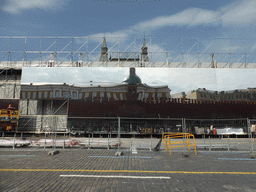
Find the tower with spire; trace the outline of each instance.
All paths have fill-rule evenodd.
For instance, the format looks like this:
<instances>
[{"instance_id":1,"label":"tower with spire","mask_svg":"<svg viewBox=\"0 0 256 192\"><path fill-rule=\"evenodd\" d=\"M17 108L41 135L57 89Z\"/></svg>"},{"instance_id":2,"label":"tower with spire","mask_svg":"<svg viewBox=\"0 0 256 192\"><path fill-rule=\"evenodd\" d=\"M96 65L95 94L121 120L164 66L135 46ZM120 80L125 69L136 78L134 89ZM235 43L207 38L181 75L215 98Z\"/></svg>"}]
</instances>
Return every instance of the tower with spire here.
<instances>
[{"instance_id":1,"label":"tower with spire","mask_svg":"<svg viewBox=\"0 0 256 192\"><path fill-rule=\"evenodd\" d=\"M145 38L144 36L143 47L141 49L141 59L142 63L145 62L149 62L148 53L147 51L148 47L147 48Z\"/></svg>"},{"instance_id":2,"label":"tower with spire","mask_svg":"<svg viewBox=\"0 0 256 192\"><path fill-rule=\"evenodd\" d=\"M107 62L108 60L108 50L106 42L106 38L104 36L103 42L103 46L101 48L101 55L99 61L102 62Z\"/></svg>"}]
</instances>

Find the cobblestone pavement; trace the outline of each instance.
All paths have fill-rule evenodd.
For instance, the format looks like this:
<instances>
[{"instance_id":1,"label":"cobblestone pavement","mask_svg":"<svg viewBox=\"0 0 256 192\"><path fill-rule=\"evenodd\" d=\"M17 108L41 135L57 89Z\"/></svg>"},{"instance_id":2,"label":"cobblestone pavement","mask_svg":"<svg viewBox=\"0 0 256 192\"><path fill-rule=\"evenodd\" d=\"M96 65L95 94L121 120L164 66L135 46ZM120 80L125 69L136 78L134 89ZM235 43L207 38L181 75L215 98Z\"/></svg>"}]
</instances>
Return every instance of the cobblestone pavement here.
<instances>
[{"instance_id":1,"label":"cobblestone pavement","mask_svg":"<svg viewBox=\"0 0 256 192\"><path fill-rule=\"evenodd\" d=\"M171 156L163 150L159 151L139 150L134 155L129 149L122 149L124 155L120 157L115 156L116 149L83 149L81 148L59 149L59 154L50 157L46 154L52 149L34 148L0 148L0 191L104 191L219 191L248 191L246 192L256 191L256 159L251 159L250 154L246 152L247 144L242 150L234 150L229 152L226 150L216 150L209 153L207 150L199 151L197 156L191 151L189 157L184 157L181 150L174 151ZM245 140L244 144L248 142Z\"/></svg>"}]
</instances>

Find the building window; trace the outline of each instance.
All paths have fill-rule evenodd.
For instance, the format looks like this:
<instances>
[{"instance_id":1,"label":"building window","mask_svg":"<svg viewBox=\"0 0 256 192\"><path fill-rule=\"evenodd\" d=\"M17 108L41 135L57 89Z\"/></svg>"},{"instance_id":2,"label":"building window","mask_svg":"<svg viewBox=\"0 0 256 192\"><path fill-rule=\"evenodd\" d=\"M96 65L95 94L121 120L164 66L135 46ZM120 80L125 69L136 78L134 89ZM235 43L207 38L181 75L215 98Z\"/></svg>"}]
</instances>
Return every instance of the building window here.
<instances>
[{"instance_id":1,"label":"building window","mask_svg":"<svg viewBox=\"0 0 256 192\"><path fill-rule=\"evenodd\" d=\"M96 97L97 96L97 92L93 92L92 97Z\"/></svg>"},{"instance_id":2,"label":"building window","mask_svg":"<svg viewBox=\"0 0 256 192\"><path fill-rule=\"evenodd\" d=\"M25 99L25 92L22 92L22 98Z\"/></svg>"},{"instance_id":3,"label":"building window","mask_svg":"<svg viewBox=\"0 0 256 192\"><path fill-rule=\"evenodd\" d=\"M38 98L41 99L42 97L42 92L39 92Z\"/></svg>"},{"instance_id":4,"label":"building window","mask_svg":"<svg viewBox=\"0 0 256 192\"><path fill-rule=\"evenodd\" d=\"M89 97L89 93L85 93L85 98L88 98Z\"/></svg>"},{"instance_id":5,"label":"building window","mask_svg":"<svg viewBox=\"0 0 256 192\"><path fill-rule=\"evenodd\" d=\"M145 93L145 98L148 98L148 93Z\"/></svg>"},{"instance_id":6,"label":"building window","mask_svg":"<svg viewBox=\"0 0 256 192\"><path fill-rule=\"evenodd\" d=\"M48 96L48 92L44 92L44 98L47 98Z\"/></svg>"},{"instance_id":7,"label":"building window","mask_svg":"<svg viewBox=\"0 0 256 192\"><path fill-rule=\"evenodd\" d=\"M60 97L60 91L57 90L56 93L56 97Z\"/></svg>"},{"instance_id":8,"label":"building window","mask_svg":"<svg viewBox=\"0 0 256 192\"><path fill-rule=\"evenodd\" d=\"M203 95L201 93L199 94L200 98L203 98Z\"/></svg>"},{"instance_id":9,"label":"building window","mask_svg":"<svg viewBox=\"0 0 256 192\"><path fill-rule=\"evenodd\" d=\"M111 98L111 94L109 93L107 93L107 97L110 98Z\"/></svg>"},{"instance_id":10,"label":"building window","mask_svg":"<svg viewBox=\"0 0 256 192\"><path fill-rule=\"evenodd\" d=\"M120 100L123 100L123 93L120 93Z\"/></svg>"},{"instance_id":11,"label":"building window","mask_svg":"<svg viewBox=\"0 0 256 192\"><path fill-rule=\"evenodd\" d=\"M116 93L113 93L114 100L115 99L117 99Z\"/></svg>"},{"instance_id":12,"label":"building window","mask_svg":"<svg viewBox=\"0 0 256 192\"><path fill-rule=\"evenodd\" d=\"M82 93L79 93L79 99L82 99Z\"/></svg>"},{"instance_id":13,"label":"building window","mask_svg":"<svg viewBox=\"0 0 256 192\"><path fill-rule=\"evenodd\" d=\"M73 99L77 99L77 93L75 91L73 94Z\"/></svg>"},{"instance_id":14,"label":"building window","mask_svg":"<svg viewBox=\"0 0 256 192\"><path fill-rule=\"evenodd\" d=\"M51 91L50 94L50 98L53 98L53 91Z\"/></svg>"},{"instance_id":15,"label":"building window","mask_svg":"<svg viewBox=\"0 0 256 192\"><path fill-rule=\"evenodd\" d=\"M33 99L37 98L36 97L36 92L33 92Z\"/></svg>"},{"instance_id":16,"label":"building window","mask_svg":"<svg viewBox=\"0 0 256 192\"><path fill-rule=\"evenodd\" d=\"M158 93L157 96L158 98L162 97L162 93Z\"/></svg>"},{"instance_id":17,"label":"building window","mask_svg":"<svg viewBox=\"0 0 256 192\"><path fill-rule=\"evenodd\" d=\"M64 98L70 98L70 93L68 92L64 92Z\"/></svg>"},{"instance_id":18,"label":"building window","mask_svg":"<svg viewBox=\"0 0 256 192\"><path fill-rule=\"evenodd\" d=\"M104 97L104 92L100 92L100 97Z\"/></svg>"},{"instance_id":19,"label":"building window","mask_svg":"<svg viewBox=\"0 0 256 192\"><path fill-rule=\"evenodd\" d=\"M140 100L142 95L143 94L139 93L138 100Z\"/></svg>"},{"instance_id":20,"label":"building window","mask_svg":"<svg viewBox=\"0 0 256 192\"><path fill-rule=\"evenodd\" d=\"M28 92L27 95L27 99L30 99L31 95L31 92Z\"/></svg>"}]
</instances>

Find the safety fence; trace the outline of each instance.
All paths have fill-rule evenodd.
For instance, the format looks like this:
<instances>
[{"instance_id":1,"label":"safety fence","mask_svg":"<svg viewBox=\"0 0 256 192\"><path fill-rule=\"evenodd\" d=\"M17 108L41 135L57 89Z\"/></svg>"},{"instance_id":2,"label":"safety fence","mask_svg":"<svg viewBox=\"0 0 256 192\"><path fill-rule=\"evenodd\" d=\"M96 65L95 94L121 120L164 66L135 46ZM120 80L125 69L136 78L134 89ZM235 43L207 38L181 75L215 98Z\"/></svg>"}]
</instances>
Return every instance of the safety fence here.
<instances>
[{"instance_id":1,"label":"safety fence","mask_svg":"<svg viewBox=\"0 0 256 192\"><path fill-rule=\"evenodd\" d=\"M256 120L244 119L205 119L165 118L135 118L113 117L70 117L62 115L32 115L28 116L20 116L18 128L15 135L11 135L7 132L1 132L0 146L13 147L30 147L47 148L51 147L64 148L81 148L91 149L96 148L115 149L119 148L129 150L133 153L138 153L139 150L147 150L151 151L157 148L163 150L168 145L169 153L179 151L183 151L184 148L188 148L196 145L195 149L206 152L220 150L234 151L235 150L249 151L254 152L256 143L252 142L251 126L256 124ZM160 138L164 132L172 133L173 136L169 135L162 139L165 145L161 145ZM193 134L197 137L196 141L190 138Z\"/></svg>"},{"instance_id":2,"label":"safety fence","mask_svg":"<svg viewBox=\"0 0 256 192\"><path fill-rule=\"evenodd\" d=\"M196 136L207 135L217 136L228 135L231 137L248 137L251 125L256 124L256 120L243 118L237 119L198 119L176 118L136 118L120 117L120 135L126 134L126 137L158 135L160 137L163 132L181 132L193 134ZM73 135L81 136L91 134L100 135L114 134L112 135L118 134L118 121L119 117L69 117L66 115L25 115L20 117L17 128L17 132L43 133L47 132L70 133Z\"/></svg>"},{"instance_id":3,"label":"safety fence","mask_svg":"<svg viewBox=\"0 0 256 192\"><path fill-rule=\"evenodd\" d=\"M118 138L112 138L110 133L107 138L97 138L93 137L93 134L88 136L89 137L78 138L74 137L69 133L70 134L57 135L57 134L53 132L54 133L45 133L40 135L29 135L21 133L19 134L10 135L3 133L2 134L0 138L0 147L9 147L18 148L23 147L44 148L61 148L65 149L66 148L89 148L87 149L96 148L106 148L108 149L113 148L117 148L120 144Z\"/></svg>"},{"instance_id":4,"label":"safety fence","mask_svg":"<svg viewBox=\"0 0 256 192\"><path fill-rule=\"evenodd\" d=\"M188 151L190 152L190 147L194 147L195 155L197 155L196 146L195 138L194 135L187 133L176 133L164 132L162 135L162 140L164 141L165 147L166 152L169 148L169 153L171 156L171 148L184 147L188 147ZM190 139L190 138L192 137L192 143Z\"/></svg>"}]
</instances>

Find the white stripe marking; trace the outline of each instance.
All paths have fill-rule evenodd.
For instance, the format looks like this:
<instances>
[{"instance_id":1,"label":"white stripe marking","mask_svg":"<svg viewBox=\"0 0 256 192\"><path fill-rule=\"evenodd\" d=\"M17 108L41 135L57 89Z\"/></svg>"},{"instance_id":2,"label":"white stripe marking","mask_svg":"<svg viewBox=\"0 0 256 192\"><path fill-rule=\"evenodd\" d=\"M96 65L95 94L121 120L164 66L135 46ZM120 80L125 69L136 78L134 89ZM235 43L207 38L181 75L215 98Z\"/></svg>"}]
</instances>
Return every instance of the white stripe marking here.
<instances>
[{"instance_id":1,"label":"white stripe marking","mask_svg":"<svg viewBox=\"0 0 256 192\"><path fill-rule=\"evenodd\" d=\"M124 178L139 179L171 179L171 177L159 177L143 176L122 176L106 175L60 175L60 177L84 177L91 178L89 177L94 178Z\"/></svg>"}]
</instances>

